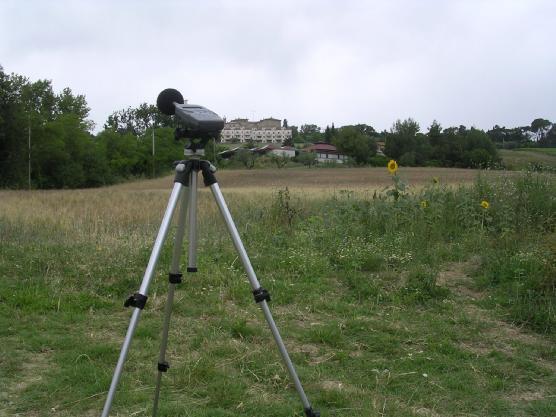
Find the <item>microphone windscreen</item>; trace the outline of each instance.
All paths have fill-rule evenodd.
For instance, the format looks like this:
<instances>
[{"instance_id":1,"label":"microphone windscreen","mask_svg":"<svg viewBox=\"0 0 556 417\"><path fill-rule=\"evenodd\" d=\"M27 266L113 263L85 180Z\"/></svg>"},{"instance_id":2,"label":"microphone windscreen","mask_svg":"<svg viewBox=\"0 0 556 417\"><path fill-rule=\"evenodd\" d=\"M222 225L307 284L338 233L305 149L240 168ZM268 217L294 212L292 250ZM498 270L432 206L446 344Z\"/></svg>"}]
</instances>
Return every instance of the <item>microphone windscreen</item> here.
<instances>
[{"instance_id":1,"label":"microphone windscreen","mask_svg":"<svg viewBox=\"0 0 556 417\"><path fill-rule=\"evenodd\" d=\"M181 93L175 89L168 88L164 90L158 95L157 100L157 106L160 111L164 114L169 115L174 115L175 109L174 102L181 104L185 103L183 97Z\"/></svg>"}]
</instances>

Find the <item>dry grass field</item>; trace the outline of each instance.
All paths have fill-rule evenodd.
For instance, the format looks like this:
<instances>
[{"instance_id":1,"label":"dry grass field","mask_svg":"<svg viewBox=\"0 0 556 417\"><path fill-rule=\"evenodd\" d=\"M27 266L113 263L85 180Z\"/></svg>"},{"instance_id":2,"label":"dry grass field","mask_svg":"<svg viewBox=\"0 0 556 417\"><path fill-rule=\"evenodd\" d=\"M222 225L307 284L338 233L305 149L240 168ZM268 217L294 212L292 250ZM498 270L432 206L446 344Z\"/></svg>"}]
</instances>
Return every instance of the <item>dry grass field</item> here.
<instances>
[{"instance_id":1,"label":"dry grass field","mask_svg":"<svg viewBox=\"0 0 556 417\"><path fill-rule=\"evenodd\" d=\"M115 241L125 237L129 233L144 233L143 227L153 231L158 226L173 184L173 175L151 180L140 180L102 188L73 190L0 191L0 210L5 218L14 219L28 227L42 227L55 221L56 227L71 232L72 238L77 239L81 236L87 240L91 234ZM231 209L238 206L256 206L278 190L288 187L296 197L301 197L298 203L303 204L309 199L323 197L344 191L351 191L362 196L369 196L392 184L391 175L383 168L358 168L314 169L289 169L222 170L217 172L217 178ZM401 177L409 186L409 190L417 191L437 178L439 184L452 186L473 183L480 171L467 169L427 168L404 168ZM210 193L199 181L200 194L199 211L212 217L218 214ZM497 177L513 174L508 172L490 171L481 174L490 177Z\"/></svg>"},{"instance_id":2,"label":"dry grass field","mask_svg":"<svg viewBox=\"0 0 556 417\"><path fill-rule=\"evenodd\" d=\"M380 167L376 168L335 168L325 169L321 168L265 169L239 170L223 170L217 172L217 178L223 190L255 190L262 191L282 188L299 189L311 191L323 191L327 192L342 190L362 191L367 190L379 190L392 184L391 176L386 169ZM440 183L451 185L469 183L476 179L479 171L470 169L432 168L403 168L402 179L412 186L417 187L430 184L433 178L437 178ZM162 178L123 184L113 187L128 190L149 190L170 189L173 177L169 176ZM496 177L509 174L505 172L490 171L486 175Z\"/></svg>"}]
</instances>

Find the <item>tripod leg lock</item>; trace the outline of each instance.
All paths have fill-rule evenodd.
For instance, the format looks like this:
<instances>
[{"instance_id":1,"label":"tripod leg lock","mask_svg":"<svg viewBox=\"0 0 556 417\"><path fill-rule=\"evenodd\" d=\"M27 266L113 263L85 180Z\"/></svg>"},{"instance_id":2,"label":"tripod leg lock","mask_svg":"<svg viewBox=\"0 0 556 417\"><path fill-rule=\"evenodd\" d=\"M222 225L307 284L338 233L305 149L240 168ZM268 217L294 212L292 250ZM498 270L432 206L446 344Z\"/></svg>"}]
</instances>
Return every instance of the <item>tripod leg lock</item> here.
<instances>
[{"instance_id":1,"label":"tripod leg lock","mask_svg":"<svg viewBox=\"0 0 556 417\"><path fill-rule=\"evenodd\" d=\"M217 183L217 181L213 171L214 167L207 161L200 161L200 168L203 175L204 185L208 187L216 183Z\"/></svg>"},{"instance_id":2,"label":"tripod leg lock","mask_svg":"<svg viewBox=\"0 0 556 417\"><path fill-rule=\"evenodd\" d=\"M158 362L158 363L157 367L159 372L167 372L167 371L170 367L169 363L165 361L163 362Z\"/></svg>"},{"instance_id":3,"label":"tripod leg lock","mask_svg":"<svg viewBox=\"0 0 556 417\"><path fill-rule=\"evenodd\" d=\"M144 308L148 298L148 296L138 293L136 293L132 295L124 302L124 307L135 307L140 309Z\"/></svg>"},{"instance_id":4,"label":"tripod leg lock","mask_svg":"<svg viewBox=\"0 0 556 417\"><path fill-rule=\"evenodd\" d=\"M180 284L182 281L182 274L180 273L174 273L170 272L169 275L169 282L172 284Z\"/></svg>"},{"instance_id":5,"label":"tripod leg lock","mask_svg":"<svg viewBox=\"0 0 556 417\"><path fill-rule=\"evenodd\" d=\"M310 408L307 408L304 410L307 417L320 417L320 412L316 410L313 410L311 406Z\"/></svg>"},{"instance_id":6,"label":"tripod leg lock","mask_svg":"<svg viewBox=\"0 0 556 417\"><path fill-rule=\"evenodd\" d=\"M259 289L253 290L253 292L254 298L256 303L259 303L265 300L268 302L272 301L271 300L270 293L265 289L261 287L257 288Z\"/></svg>"}]
</instances>

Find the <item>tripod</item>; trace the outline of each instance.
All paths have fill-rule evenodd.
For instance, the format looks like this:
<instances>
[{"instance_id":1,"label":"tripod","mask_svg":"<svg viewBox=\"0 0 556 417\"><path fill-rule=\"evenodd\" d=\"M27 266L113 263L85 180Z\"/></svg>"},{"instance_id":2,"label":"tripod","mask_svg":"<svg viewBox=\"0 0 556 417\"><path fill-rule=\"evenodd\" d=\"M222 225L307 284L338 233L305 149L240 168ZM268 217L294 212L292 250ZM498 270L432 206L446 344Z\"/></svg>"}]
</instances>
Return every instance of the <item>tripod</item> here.
<instances>
[{"instance_id":1,"label":"tripod","mask_svg":"<svg viewBox=\"0 0 556 417\"><path fill-rule=\"evenodd\" d=\"M134 308L108 393L101 417L108 417L134 333L142 310L146 304L149 284L154 276L156 265L169 230L173 215L179 202L180 208L169 276L169 287L164 317L153 407L153 417L157 415L162 374L168 371L169 365L166 359L166 353L175 286L182 282L182 275L179 271L180 256L186 227L186 217L188 221L188 273L197 272L197 187L198 172L202 173L205 186L209 187L227 227L250 282L255 301L261 308L275 341L302 403L306 417L319 417L320 413L312 408L309 402L269 309L270 294L259 283L222 194L214 174L216 170L208 161L203 160L193 151L191 159L177 162L173 189L139 290L125 301L124 306Z\"/></svg>"}]
</instances>

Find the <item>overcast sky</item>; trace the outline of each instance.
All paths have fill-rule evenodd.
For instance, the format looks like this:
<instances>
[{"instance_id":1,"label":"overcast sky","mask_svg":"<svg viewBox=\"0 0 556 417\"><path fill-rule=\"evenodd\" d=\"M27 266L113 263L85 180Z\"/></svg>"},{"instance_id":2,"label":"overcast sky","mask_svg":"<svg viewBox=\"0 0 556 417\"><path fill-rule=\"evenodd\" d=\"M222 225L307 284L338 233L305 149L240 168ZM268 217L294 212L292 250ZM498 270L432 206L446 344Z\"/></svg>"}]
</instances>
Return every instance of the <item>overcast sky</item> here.
<instances>
[{"instance_id":1,"label":"overcast sky","mask_svg":"<svg viewBox=\"0 0 556 417\"><path fill-rule=\"evenodd\" d=\"M496 124L509 126L528 125L534 118L541 117L556 121L556 1L552 0L421 0L359 1L355 0L313 1L304 0L258 1L207 0L109 1L98 0L68 1L0 0L0 63L5 71L26 75L32 80L51 79L57 92L68 85L75 93L85 94L91 110L91 117L100 129L112 111L146 102L154 103L159 92L166 87L178 88L190 103L201 104L228 118L245 117L256 119L266 117L287 118L290 124L314 123L320 126L367 123L379 130L388 129L397 118L416 118L424 131L435 118L445 127L462 124L487 129Z\"/></svg>"}]
</instances>

